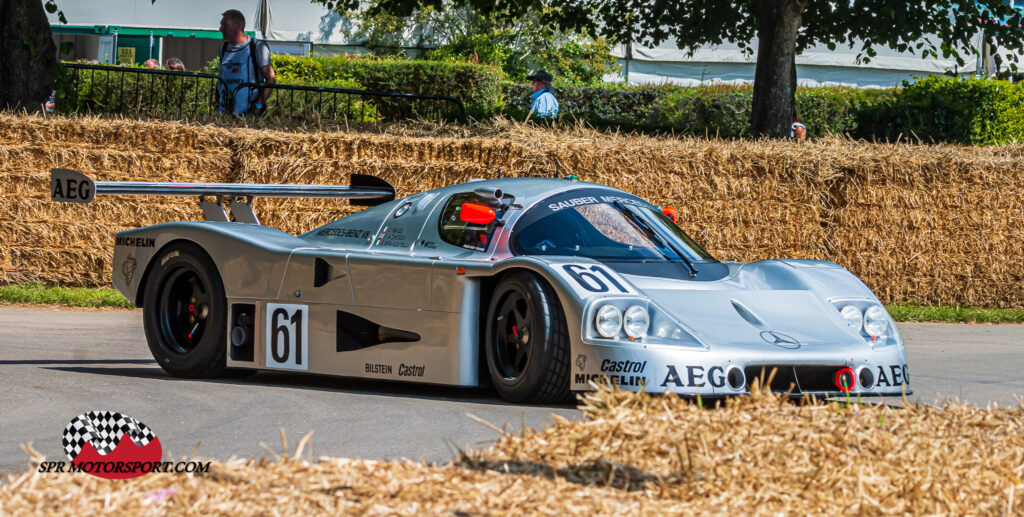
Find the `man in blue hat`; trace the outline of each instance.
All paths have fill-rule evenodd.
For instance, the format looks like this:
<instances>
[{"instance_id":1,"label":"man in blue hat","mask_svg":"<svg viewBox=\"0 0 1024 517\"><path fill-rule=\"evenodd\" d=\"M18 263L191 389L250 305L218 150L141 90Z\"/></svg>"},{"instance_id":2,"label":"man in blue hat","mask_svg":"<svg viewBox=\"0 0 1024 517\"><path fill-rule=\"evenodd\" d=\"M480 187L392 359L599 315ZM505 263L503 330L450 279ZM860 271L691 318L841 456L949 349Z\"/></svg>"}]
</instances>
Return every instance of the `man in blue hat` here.
<instances>
[{"instance_id":1,"label":"man in blue hat","mask_svg":"<svg viewBox=\"0 0 1024 517\"><path fill-rule=\"evenodd\" d=\"M552 75L546 71L540 70L529 75L525 78L532 81L531 110L535 115L540 118L553 119L557 118L559 111L559 106L554 94L554 89L550 86L553 79Z\"/></svg>"}]
</instances>

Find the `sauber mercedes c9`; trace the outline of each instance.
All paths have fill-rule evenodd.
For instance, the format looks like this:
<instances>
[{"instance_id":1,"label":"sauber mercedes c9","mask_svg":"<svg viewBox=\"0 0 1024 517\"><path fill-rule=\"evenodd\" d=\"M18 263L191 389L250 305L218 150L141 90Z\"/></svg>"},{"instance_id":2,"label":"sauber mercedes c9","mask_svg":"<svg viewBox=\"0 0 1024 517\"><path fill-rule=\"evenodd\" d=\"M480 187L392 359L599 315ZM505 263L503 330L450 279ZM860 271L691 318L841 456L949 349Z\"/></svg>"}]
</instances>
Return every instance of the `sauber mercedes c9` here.
<instances>
[{"instance_id":1,"label":"sauber mercedes c9","mask_svg":"<svg viewBox=\"0 0 1024 517\"><path fill-rule=\"evenodd\" d=\"M54 201L89 202L97 195L198 195L206 220L165 223L118 233L115 240L113 286L143 310L146 337L154 358L170 375L194 378L217 377L229 369L300 371L319 374L463 386L491 383L508 401L560 401L597 383L610 383L624 389L707 397L746 393L754 379L774 371L770 388L795 395L896 395L910 392L905 350L896 326L872 292L847 270L834 263L814 260L767 260L746 264L717 260L676 225L674 208L661 209L638 197L611 187L567 179L527 178L474 181L395 199L395 189L382 179L352 174L351 185L292 185L96 182L76 171L56 169L51 172L51 196ZM251 200L260 196L346 198L371 207L297 236L259 224Z\"/></svg>"}]
</instances>

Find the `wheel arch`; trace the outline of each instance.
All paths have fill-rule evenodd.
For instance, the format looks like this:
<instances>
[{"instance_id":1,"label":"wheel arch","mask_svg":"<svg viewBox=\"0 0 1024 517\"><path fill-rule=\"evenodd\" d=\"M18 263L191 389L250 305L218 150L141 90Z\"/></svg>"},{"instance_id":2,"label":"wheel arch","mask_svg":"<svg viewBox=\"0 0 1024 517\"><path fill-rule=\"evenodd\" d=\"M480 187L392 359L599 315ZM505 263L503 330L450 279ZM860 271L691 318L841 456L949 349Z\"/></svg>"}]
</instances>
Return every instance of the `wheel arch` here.
<instances>
[{"instance_id":1,"label":"wheel arch","mask_svg":"<svg viewBox=\"0 0 1024 517\"><path fill-rule=\"evenodd\" d=\"M518 272L525 272L536 276L551 289L555 302L559 304L566 328L570 328L563 295L559 291L551 280L550 275L542 273L543 268L529 267L522 265L515 265L501 270L493 275L481 278L480 283L478 336L479 360L481 370L485 373L486 365L486 356L485 351L486 343L487 321L494 292L502 280L509 275ZM486 378L486 374L480 378Z\"/></svg>"},{"instance_id":2,"label":"wheel arch","mask_svg":"<svg viewBox=\"0 0 1024 517\"><path fill-rule=\"evenodd\" d=\"M152 255L152 259L148 262L139 280L138 288L135 295L133 303L136 307L142 308L149 277L156 264L158 258L169 248L182 243L186 243L194 245L204 252L209 259L213 261L208 250L199 243L191 239L183 238L177 238L166 243L162 246Z\"/></svg>"},{"instance_id":3,"label":"wheel arch","mask_svg":"<svg viewBox=\"0 0 1024 517\"><path fill-rule=\"evenodd\" d=\"M118 232L114 251L112 279L113 286L135 305L141 307L144 302L144 285L152 272L154 260L170 246L184 241L196 245L212 260L221 275L227 297L270 298L277 296L289 254L296 248L307 246L307 242L277 229L242 223L176 222ZM253 278L274 280L253 282Z\"/></svg>"}]
</instances>

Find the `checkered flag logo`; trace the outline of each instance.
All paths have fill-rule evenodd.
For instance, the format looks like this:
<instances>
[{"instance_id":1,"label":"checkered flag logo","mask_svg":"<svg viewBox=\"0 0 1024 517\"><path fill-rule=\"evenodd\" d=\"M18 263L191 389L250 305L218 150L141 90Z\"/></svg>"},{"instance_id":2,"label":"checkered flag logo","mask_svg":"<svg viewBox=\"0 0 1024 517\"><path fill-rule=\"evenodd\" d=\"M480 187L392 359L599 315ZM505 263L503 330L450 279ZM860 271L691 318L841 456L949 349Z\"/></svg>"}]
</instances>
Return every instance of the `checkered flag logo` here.
<instances>
[{"instance_id":1,"label":"checkered flag logo","mask_svg":"<svg viewBox=\"0 0 1024 517\"><path fill-rule=\"evenodd\" d=\"M101 455L105 456L115 450L123 437L128 436L138 447L144 447L154 439L155 435L141 422L118 412L92 411L80 415L72 420L65 429L62 441L67 456L72 462L77 457L86 443L91 443L96 451Z\"/></svg>"}]
</instances>

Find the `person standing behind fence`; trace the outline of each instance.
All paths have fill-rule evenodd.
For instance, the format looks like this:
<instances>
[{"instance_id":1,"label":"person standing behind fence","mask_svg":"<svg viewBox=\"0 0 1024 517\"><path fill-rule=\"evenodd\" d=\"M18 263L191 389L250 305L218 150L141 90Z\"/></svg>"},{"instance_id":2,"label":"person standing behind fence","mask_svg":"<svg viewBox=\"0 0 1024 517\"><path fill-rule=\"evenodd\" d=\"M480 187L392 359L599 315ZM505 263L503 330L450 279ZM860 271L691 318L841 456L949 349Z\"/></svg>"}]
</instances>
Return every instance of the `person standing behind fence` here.
<instances>
[{"instance_id":1,"label":"person standing behind fence","mask_svg":"<svg viewBox=\"0 0 1024 517\"><path fill-rule=\"evenodd\" d=\"M276 84L276 77L270 58L270 51L266 42L244 35L245 17L240 11L232 9L223 13L219 29L225 39L220 51L220 61L218 71L218 100L220 104L217 112L228 112L236 114L250 113L261 114L265 111L265 103L271 92L270 88L238 87L241 83L253 83Z\"/></svg>"},{"instance_id":2,"label":"person standing behind fence","mask_svg":"<svg viewBox=\"0 0 1024 517\"><path fill-rule=\"evenodd\" d=\"M553 119L557 117L559 112L559 106L557 100L554 95L554 91L551 85L553 78L551 74L542 70L527 76L526 79L532 81L532 89L530 110L539 118Z\"/></svg>"},{"instance_id":3,"label":"person standing behind fence","mask_svg":"<svg viewBox=\"0 0 1024 517\"><path fill-rule=\"evenodd\" d=\"M165 63L165 69L173 71L179 71L183 72L186 71L185 65L181 59L176 57L170 57Z\"/></svg>"}]
</instances>

